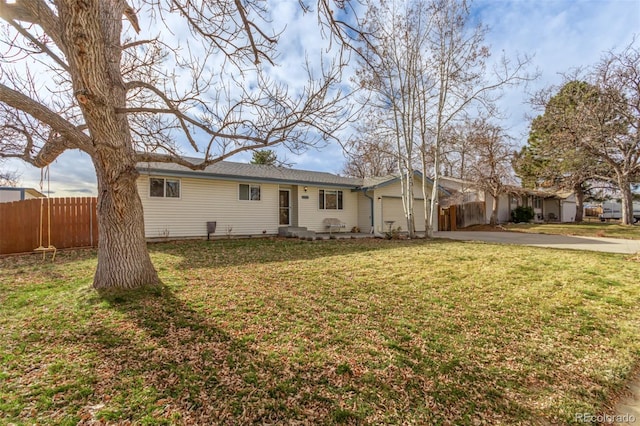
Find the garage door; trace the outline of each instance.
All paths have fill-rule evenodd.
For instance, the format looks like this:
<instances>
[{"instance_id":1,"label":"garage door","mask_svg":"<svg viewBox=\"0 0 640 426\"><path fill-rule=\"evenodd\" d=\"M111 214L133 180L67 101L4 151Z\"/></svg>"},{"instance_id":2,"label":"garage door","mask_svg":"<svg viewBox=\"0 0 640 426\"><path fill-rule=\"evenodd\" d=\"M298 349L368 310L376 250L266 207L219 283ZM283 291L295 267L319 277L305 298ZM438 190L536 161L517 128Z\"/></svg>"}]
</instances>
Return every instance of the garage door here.
<instances>
[{"instance_id":1,"label":"garage door","mask_svg":"<svg viewBox=\"0 0 640 426\"><path fill-rule=\"evenodd\" d=\"M382 202L382 218L383 224L385 231L387 225L384 225L384 221L394 221L393 228L401 227L403 231L407 231L407 223L404 212L401 198L391 198L383 197ZM415 199L414 202L414 220L416 231L423 232L425 231L424 209L423 200Z\"/></svg>"}]
</instances>

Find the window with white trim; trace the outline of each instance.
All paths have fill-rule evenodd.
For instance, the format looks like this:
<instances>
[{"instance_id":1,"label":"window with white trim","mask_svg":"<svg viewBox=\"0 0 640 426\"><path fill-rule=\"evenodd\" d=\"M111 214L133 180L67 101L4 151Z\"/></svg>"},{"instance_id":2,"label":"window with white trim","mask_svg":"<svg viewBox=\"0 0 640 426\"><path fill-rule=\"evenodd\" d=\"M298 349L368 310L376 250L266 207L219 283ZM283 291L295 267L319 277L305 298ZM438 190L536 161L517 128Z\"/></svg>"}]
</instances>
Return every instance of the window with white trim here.
<instances>
[{"instance_id":1,"label":"window with white trim","mask_svg":"<svg viewBox=\"0 0 640 426\"><path fill-rule=\"evenodd\" d=\"M260 201L261 197L260 185L248 184L239 184L239 200L254 201Z\"/></svg>"},{"instance_id":2,"label":"window with white trim","mask_svg":"<svg viewBox=\"0 0 640 426\"><path fill-rule=\"evenodd\" d=\"M542 209L542 200L541 198L536 196L536 197L533 198L533 207L536 209Z\"/></svg>"},{"instance_id":3,"label":"window with white trim","mask_svg":"<svg viewBox=\"0 0 640 426\"><path fill-rule=\"evenodd\" d=\"M319 210L343 210L343 191L339 190L322 190L322 188L319 192Z\"/></svg>"},{"instance_id":4,"label":"window with white trim","mask_svg":"<svg viewBox=\"0 0 640 426\"><path fill-rule=\"evenodd\" d=\"M180 198L180 194L181 190L180 185L180 180L176 179L160 178L149 178L150 188L150 197L167 198Z\"/></svg>"}]
</instances>

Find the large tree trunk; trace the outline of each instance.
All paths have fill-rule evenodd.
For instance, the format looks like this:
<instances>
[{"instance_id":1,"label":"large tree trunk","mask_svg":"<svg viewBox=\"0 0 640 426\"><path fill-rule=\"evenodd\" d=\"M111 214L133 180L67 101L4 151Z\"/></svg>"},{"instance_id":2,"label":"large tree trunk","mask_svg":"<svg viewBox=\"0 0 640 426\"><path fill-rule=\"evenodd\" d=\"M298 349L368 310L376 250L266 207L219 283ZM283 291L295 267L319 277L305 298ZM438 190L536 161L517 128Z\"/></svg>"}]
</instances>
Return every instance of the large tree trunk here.
<instances>
[{"instance_id":1,"label":"large tree trunk","mask_svg":"<svg viewBox=\"0 0 640 426\"><path fill-rule=\"evenodd\" d=\"M90 153L96 172L98 184L98 223L99 231L98 262L94 283L95 289L129 289L159 283L158 276L150 260L144 235L143 210L136 186L137 177L136 158L127 116L118 111L126 106L126 91L120 68L122 52L120 42L122 16L126 4L122 1L77 0L60 3L59 7L70 70L76 98L83 114L93 145Z\"/></svg>"},{"instance_id":2,"label":"large tree trunk","mask_svg":"<svg viewBox=\"0 0 640 426\"><path fill-rule=\"evenodd\" d=\"M628 175L620 173L617 174L619 188L621 192L622 198L621 208L622 212L622 224L626 225L630 225L634 222L633 215L633 195L631 189L631 183Z\"/></svg>"},{"instance_id":3,"label":"large tree trunk","mask_svg":"<svg viewBox=\"0 0 640 426\"><path fill-rule=\"evenodd\" d=\"M134 162L121 158L120 166L110 164L108 173L99 162L94 160L98 183L98 224L99 230L98 263L94 279L94 288L101 290L110 289L128 289L159 284L159 278L148 254L144 232L143 211L142 204L137 191L136 182L138 175ZM104 156L103 161L110 163L117 161L117 157L112 154L107 160ZM113 169L119 169L117 175L113 174Z\"/></svg>"},{"instance_id":4,"label":"large tree trunk","mask_svg":"<svg viewBox=\"0 0 640 426\"><path fill-rule=\"evenodd\" d=\"M584 199L585 195L583 185L581 182L580 184L576 185L574 189L576 198L576 212L574 222L578 223L583 221L584 203Z\"/></svg>"},{"instance_id":5,"label":"large tree trunk","mask_svg":"<svg viewBox=\"0 0 640 426\"><path fill-rule=\"evenodd\" d=\"M498 220L499 200L499 194L495 195L492 195L493 200L492 203L492 211L489 224L494 226L498 224Z\"/></svg>"}]
</instances>

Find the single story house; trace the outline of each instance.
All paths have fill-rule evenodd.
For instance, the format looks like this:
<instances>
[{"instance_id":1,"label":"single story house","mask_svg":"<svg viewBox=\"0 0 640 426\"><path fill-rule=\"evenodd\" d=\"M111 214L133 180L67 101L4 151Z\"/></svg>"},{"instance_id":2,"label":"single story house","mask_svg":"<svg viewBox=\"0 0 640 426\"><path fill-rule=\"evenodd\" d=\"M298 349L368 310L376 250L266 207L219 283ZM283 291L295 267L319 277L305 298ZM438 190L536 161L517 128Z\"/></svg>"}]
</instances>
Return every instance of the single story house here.
<instances>
[{"instance_id":1,"label":"single story house","mask_svg":"<svg viewBox=\"0 0 640 426\"><path fill-rule=\"evenodd\" d=\"M519 205L532 207L534 212L534 222L540 222L544 221L551 222L574 222L576 215L577 203L575 193L571 191L555 191L533 190L522 190L515 198L515 205Z\"/></svg>"},{"instance_id":2,"label":"single story house","mask_svg":"<svg viewBox=\"0 0 640 426\"><path fill-rule=\"evenodd\" d=\"M505 223L511 221L511 212L518 206L528 206L533 208L535 222L549 221L554 222L573 222L576 215L576 200L575 195L572 191L533 190L512 186L508 186L505 194L501 195L498 207L498 223ZM461 206L484 203L484 208L477 212L473 208L465 215L463 223L458 223L459 227L468 226L476 224L488 224L492 213L493 197L485 191L479 188L472 182L450 177L440 177L439 184L451 193L451 204L458 205L457 212L464 211Z\"/></svg>"},{"instance_id":3,"label":"single story house","mask_svg":"<svg viewBox=\"0 0 640 426\"><path fill-rule=\"evenodd\" d=\"M0 187L0 202L8 202L19 201L36 198L42 198L47 197L42 193L34 188L14 187Z\"/></svg>"},{"instance_id":4,"label":"single story house","mask_svg":"<svg viewBox=\"0 0 640 426\"><path fill-rule=\"evenodd\" d=\"M275 235L282 226L304 227L314 232L328 232L327 219L339 222L347 232L357 228L364 233L383 233L391 227L407 230L401 195L401 182L398 176L365 179L344 177L329 173L293 169L281 167L221 161L199 171L171 163L139 163L138 191L144 208L145 234L147 238L188 237L202 237L207 235L207 222L216 221L216 235ZM414 178L414 205L416 231L424 231L424 200L421 189L422 175L416 171ZM431 193L431 180L428 180L428 193ZM188 158L195 164L201 160Z\"/></svg>"}]
</instances>

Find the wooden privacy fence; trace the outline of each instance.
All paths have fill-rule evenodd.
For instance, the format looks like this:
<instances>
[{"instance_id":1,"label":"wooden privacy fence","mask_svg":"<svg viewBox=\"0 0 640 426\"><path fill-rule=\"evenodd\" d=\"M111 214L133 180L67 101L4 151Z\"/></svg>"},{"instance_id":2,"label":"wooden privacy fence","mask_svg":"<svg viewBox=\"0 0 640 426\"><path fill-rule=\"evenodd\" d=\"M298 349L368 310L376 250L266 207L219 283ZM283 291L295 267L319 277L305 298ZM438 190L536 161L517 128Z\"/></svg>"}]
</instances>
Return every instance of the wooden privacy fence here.
<instances>
[{"instance_id":1,"label":"wooden privacy fence","mask_svg":"<svg viewBox=\"0 0 640 426\"><path fill-rule=\"evenodd\" d=\"M456 215L456 223L458 228L462 228L478 224L486 224L485 211L485 202L470 202L457 206Z\"/></svg>"},{"instance_id":2,"label":"wooden privacy fence","mask_svg":"<svg viewBox=\"0 0 640 426\"><path fill-rule=\"evenodd\" d=\"M438 231L456 231L457 229L455 219L456 221L456 205L452 205L447 208L439 208L440 215L439 213Z\"/></svg>"},{"instance_id":3,"label":"wooden privacy fence","mask_svg":"<svg viewBox=\"0 0 640 426\"><path fill-rule=\"evenodd\" d=\"M33 199L0 204L0 254L31 252L42 244L46 248L49 244L49 230L50 228L50 244L58 249L67 248L97 246L98 238L97 213L97 198L80 197L76 198L67 198ZM42 228L42 242L39 240ZM52 222L49 229L49 216Z\"/></svg>"}]
</instances>

